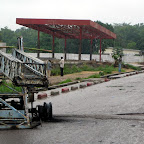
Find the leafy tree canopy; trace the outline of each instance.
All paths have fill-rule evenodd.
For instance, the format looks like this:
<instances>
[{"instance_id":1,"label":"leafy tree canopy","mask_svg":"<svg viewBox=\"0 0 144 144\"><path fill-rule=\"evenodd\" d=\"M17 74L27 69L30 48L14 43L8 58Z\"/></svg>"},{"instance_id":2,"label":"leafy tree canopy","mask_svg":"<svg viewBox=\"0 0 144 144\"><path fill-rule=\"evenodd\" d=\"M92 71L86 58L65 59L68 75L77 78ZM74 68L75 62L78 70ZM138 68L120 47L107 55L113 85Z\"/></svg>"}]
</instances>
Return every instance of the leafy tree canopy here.
<instances>
[{"instance_id":1,"label":"leafy tree canopy","mask_svg":"<svg viewBox=\"0 0 144 144\"><path fill-rule=\"evenodd\" d=\"M113 32L116 33L117 37L116 41L115 39L115 47L118 47L132 49L136 49L144 51L144 24L142 23L134 25L132 25L129 23L116 24L112 25L107 23L103 23L100 21L96 21L96 23L97 23L108 29ZM14 31L13 31L7 27L3 27L5 28L1 28L0 33L0 41L5 42L10 46L16 46L17 44L17 37L22 36L23 36L24 40L24 46L33 48L37 47L37 31L35 31L35 30L23 27ZM52 48L52 36L41 32L40 35L40 42L41 48L51 50ZM77 39L67 39L67 52L70 53L78 53L79 45L79 40ZM64 46L65 48L64 39L61 39L55 38L55 52L64 52ZM83 39L82 44L82 53L86 54L90 53L90 40L86 39ZM114 45L114 44L113 40L102 40L102 53L108 47L113 47ZM93 42L93 53L98 53L99 49L99 39L94 39Z\"/></svg>"}]
</instances>

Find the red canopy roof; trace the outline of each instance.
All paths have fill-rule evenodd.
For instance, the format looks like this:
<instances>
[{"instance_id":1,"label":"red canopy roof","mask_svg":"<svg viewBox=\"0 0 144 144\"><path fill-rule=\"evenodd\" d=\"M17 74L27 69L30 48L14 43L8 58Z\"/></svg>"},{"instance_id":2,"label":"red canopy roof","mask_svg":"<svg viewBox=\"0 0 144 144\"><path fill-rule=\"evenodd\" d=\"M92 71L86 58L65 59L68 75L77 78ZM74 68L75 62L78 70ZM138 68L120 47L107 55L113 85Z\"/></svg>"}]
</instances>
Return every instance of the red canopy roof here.
<instances>
[{"instance_id":1,"label":"red canopy roof","mask_svg":"<svg viewBox=\"0 0 144 144\"><path fill-rule=\"evenodd\" d=\"M107 39L116 39L116 34L112 32L104 27L90 20L77 20L59 19L33 19L21 18L17 18L16 21L17 24L25 26L42 32L53 35L59 38L67 38L80 39L80 31L82 31L82 39L92 39L96 38Z\"/></svg>"}]
</instances>

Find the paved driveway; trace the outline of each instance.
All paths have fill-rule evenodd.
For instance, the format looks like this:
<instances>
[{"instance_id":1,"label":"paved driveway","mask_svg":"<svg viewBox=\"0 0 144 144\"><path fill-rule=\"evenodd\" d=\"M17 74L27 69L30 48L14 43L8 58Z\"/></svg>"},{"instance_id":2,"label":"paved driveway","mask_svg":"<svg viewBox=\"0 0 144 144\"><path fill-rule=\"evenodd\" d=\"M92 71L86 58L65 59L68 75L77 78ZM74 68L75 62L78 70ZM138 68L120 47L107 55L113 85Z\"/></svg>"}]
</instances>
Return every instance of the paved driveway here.
<instances>
[{"instance_id":1,"label":"paved driveway","mask_svg":"<svg viewBox=\"0 0 144 144\"><path fill-rule=\"evenodd\" d=\"M53 122L43 123L42 127L38 127L34 129L28 130L14 130L0 131L0 144L50 144L114 144L143 144L144 138L144 118L143 114L136 114L144 112L144 74L139 74L132 76L123 78L91 86L84 89L80 89L75 91L58 95L60 96L50 97L44 100L38 100L35 104L42 103L45 101L49 102L50 100L53 104L54 114L54 118ZM121 114L123 115L116 115Z\"/></svg>"}]
</instances>

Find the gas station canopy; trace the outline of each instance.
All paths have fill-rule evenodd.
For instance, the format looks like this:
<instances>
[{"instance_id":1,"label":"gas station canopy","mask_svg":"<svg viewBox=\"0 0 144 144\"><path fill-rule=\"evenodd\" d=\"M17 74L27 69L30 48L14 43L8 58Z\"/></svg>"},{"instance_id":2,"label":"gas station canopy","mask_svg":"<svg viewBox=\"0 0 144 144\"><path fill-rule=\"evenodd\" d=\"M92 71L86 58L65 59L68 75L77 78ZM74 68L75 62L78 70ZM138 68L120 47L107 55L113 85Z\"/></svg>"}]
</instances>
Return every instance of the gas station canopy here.
<instances>
[{"instance_id":1,"label":"gas station canopy","mask_svg":"<svg viewBox=\"0 0 144 144\"><path fill-rule=\"evenodd\" d=\"M93 39L100 39L100 62L101 60L101 43L102 39L116 39L116 34L114 33L102 26L97 23L90 20L79 20L61 19L39 19L21 18L17 18L16 21L17 24L30 28L31 28L38 31L38 47L40 50L40 32L44 32L44 33L52 35L53 39L52 50L52 58L54 58L54 54L55 50L54 45L54 37L66 39L65 40L65 49L64 47L65 59L66 59L67 48L66 47L66 40L69 39L78 39L80 40L79 53L79 60L81 60L82 44L82 39L89 39L91 40L90 55L90 60L92 60L92 45ZM39 57L39 52L38 55L37 57Z\"/></svg>"},{"instance_id":2,"label":"gas station canopy","mask_svg":"<svg viewBox=\"0 0 144 144\"><path fill-rule=\"evenodd\" d=\"M16 21L17 24L43 32L48 34L53 35L58 38L78 39L96 39L94 38L101 39L116 39L116 34L115 34L109 30L102 26L97 23L90 20L79 20L61 19L35 19L21 18L17 18Z\"/></svg>"}]
</instances>

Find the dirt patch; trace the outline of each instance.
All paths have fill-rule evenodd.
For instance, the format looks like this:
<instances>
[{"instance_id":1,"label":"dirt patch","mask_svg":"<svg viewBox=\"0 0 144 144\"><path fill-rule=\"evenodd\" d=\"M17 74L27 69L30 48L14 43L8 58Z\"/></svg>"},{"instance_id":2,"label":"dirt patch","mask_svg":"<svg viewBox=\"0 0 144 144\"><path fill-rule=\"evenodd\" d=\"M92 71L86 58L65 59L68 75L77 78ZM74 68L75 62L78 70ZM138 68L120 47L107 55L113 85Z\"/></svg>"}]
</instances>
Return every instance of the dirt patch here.
<instances>
[{"instance_id":1,"label":"dirt patch","mask_svg":"<svg viewBox=\"0 0 144 144\"><path fill-rule=\"evenodd\" d=\"M95 71L85 71L77 73L76 73L64 75L63 77L61 76L53 76L49 78L50 85L52 85L60 83L62 81L66 80L67 79L71 79L73 81L77 79L75 78L86 78L90 76L95 74L99 74L99 71L93 72Z\"/></svg>"},{"instance_id":2,"label":"dirt patch","mask_svg":"<svg viewBox=\"0 0 144 144\"><path fill-rule=\"evenodd\" d=\"M99 74L99 71L85 71L77 73L76 73L64 75L63 77L61 76L51 76L49 79L50 85L58 84L59 83L66 80L67 79L72 79L70 80L75 81L77 77L78 78L86 78L90 76L95 74ZM134 71L132 69L125 69L126 72ZM119 73L117 71L115 71L111 73L115 74L113 73Z\"/></svg>"}]
</instances>

